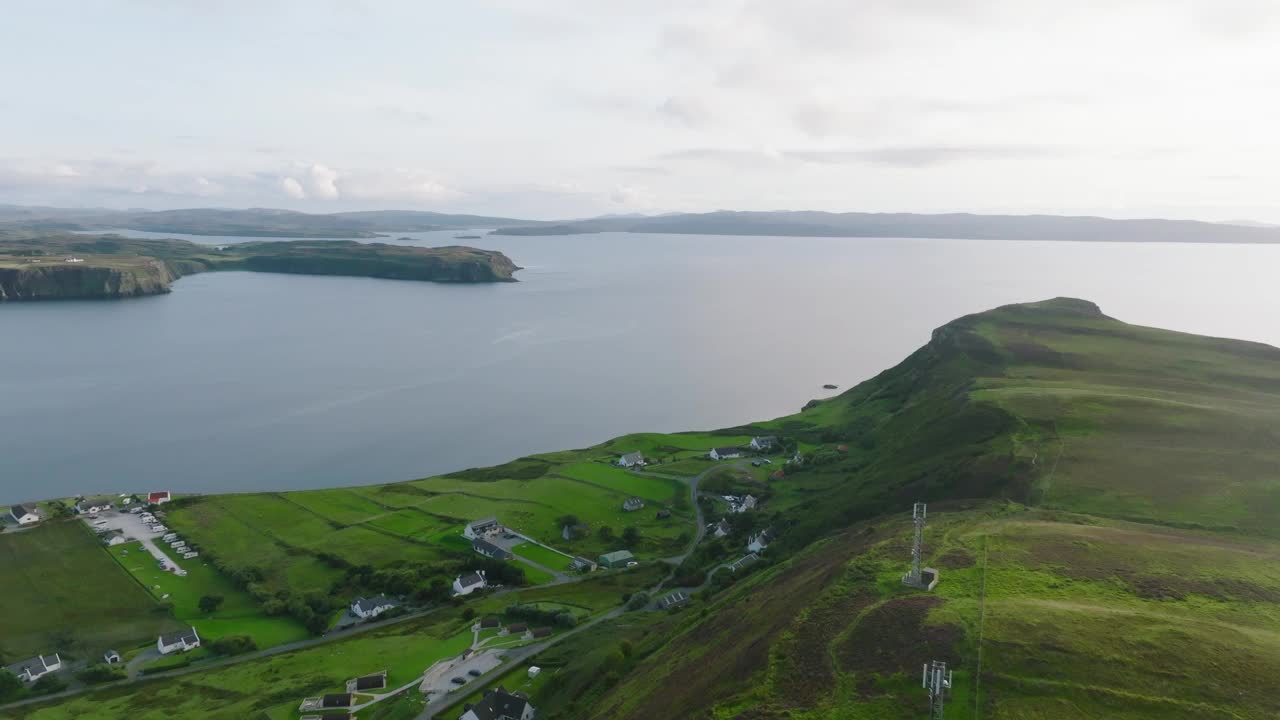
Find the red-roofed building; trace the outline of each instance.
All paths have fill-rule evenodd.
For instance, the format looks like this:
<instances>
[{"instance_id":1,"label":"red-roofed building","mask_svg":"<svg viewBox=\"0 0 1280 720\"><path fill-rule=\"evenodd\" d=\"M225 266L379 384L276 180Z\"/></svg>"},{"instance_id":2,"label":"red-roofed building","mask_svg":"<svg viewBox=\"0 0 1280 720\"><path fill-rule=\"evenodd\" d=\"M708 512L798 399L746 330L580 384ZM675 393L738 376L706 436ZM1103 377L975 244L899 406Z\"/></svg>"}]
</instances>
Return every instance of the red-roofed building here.
<instances>
[{"instance_id":1,"label":"red-roofed building","mask_svg":"<svg viewBox=\"0 0 1280 720\"><path fill-rule=\"evenodd\" d=\"M168 502L172 499L169 491L159 491L157 492L151 492L148 497L148 504L160 504Z\"/></svg>"}]
</instances>

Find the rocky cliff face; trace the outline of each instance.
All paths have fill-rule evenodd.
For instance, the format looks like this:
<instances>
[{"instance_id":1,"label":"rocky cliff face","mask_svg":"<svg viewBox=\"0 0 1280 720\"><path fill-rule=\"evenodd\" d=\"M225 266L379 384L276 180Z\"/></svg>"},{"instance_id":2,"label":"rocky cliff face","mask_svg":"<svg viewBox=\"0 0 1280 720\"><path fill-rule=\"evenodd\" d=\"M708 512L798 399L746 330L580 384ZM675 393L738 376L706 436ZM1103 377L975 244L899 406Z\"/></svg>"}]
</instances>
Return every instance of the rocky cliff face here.
<instances>
[{"instance_id":1,"label":"rocky cliff face","mask_svg":"<svg viewBox=\"0 0 1280 720\"><path fill-rule=\"evenodd\" d=\"M129 297L167 293L176 275L164 262L148 261L137 266L125 268L115 267L55 264L18 267L0 267L0 301L12 301L58 299L91 299Z\"/></svg>"}]
</instances>

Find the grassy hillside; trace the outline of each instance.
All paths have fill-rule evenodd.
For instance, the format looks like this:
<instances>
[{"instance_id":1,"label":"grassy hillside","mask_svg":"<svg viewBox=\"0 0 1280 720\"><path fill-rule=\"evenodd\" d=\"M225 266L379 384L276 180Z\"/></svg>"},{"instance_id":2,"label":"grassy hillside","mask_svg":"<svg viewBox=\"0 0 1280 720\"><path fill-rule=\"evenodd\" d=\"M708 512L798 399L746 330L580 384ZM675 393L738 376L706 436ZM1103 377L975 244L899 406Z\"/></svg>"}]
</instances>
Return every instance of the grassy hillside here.
<instances>
[{"instance_id":1,"label":"grassy hillside","mask_svg":"<svg viewBox=\"0 0 1280 720\"><path fill-rule=\"evenodd\" d=\"M108 554L82 522L49 522L25 531L0 533L0 574L5 578L4 613L0 613L0 657L6 662L17 662L38 653L60 652L68 657L96 657L109 648L125 649L153 641L158 634L181 627Z\"/></svg>"}]
</instances>

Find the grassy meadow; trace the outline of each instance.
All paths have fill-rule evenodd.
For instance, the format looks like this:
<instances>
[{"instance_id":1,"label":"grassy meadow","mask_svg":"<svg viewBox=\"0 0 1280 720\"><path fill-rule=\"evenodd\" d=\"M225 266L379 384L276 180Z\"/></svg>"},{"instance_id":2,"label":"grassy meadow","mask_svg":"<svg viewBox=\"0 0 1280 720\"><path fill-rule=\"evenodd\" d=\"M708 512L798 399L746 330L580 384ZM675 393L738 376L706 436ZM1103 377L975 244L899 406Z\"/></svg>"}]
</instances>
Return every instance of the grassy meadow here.
<instances>
[{"instance_id":1,"label":"grassy meadow","mask_svg":"<svg viewBox=\"0 0 1280 720\"><path fill-rule=\"evenodd\" d=\"M0 614L0 653L7 662L17 662L38 653L59 652L68 657L96 657L109 648L125 650L154 640L160 634L180 627L148 593L115 563L95 536L79 521L54 521L20 532L0 533L0 571L6 579L5 607L11 611Z\"/></svg>"}]
</instances>

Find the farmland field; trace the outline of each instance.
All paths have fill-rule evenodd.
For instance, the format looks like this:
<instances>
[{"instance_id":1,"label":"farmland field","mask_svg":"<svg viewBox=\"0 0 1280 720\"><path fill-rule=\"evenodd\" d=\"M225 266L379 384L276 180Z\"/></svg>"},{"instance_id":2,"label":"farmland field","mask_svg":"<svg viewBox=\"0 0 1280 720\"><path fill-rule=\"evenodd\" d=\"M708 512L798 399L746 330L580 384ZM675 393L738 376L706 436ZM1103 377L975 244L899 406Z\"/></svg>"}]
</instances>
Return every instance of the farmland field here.
<instances>
[{"instance_id":1,"label":"farmland field","mask_svg":"<svg viewBox=\"0 0 1280 720\"><path fill-rule=\"evenodd\" d=\"M638 475L623 469L598 463L580 463L560 469L559 473L571 478L582 480L655 503L669 503L686 489L677 482L665 479Z\"/></svg>"},{"instance_id":2,"label":"farmland field","mask_svg":"<svg viewBox=\"0 0 1280 720\"><path fill-rule=\"evenodd\" d=\"M0 533L0 571L5 579L5 606L12 611L0 614L0 653L11 662L39 653L55 651L70 655L94 655L112 647L122 651L154 640L158 634L180 627L109 555L85 525L77 521L50 521L27 531ZM31 612L12 612L19 608L29 608Z\"/></svg>"},{"instance_id":3,"label":"farmland field","mask_svg":"<svg viewBox=\"0 0 1280 720\"><path fill-rule=\"evenodd\" d=\"M564 571L572 560L572 557L533 543L525 542L512 547L512 552L519 556L526 558L554 570Z\"/></svg>"},{"instance_id":4,"label":"farmland field","mask_svg":"<svg viewBox=\"0 0 1280 720\"><path fill-rule=\"evenodd\" d=\"M110 548L109 552L143 587L147 588L158 601L172 603L174 616L183 623L194 625L202 637L209 640L228 635L250 635L260 649L305 638L309 634L298 622L286 616L266 617L249 594L237 588L224 576L199 558L180 561L189 575L181 576L159 569L150 554L138 543L128 543ZM224 597L223 602L211 616L200 612L198 605L199 599L206 595Z\"/></svg>"},{"instance_id":5,"label":"farmland field","mask_svg":"<svg viewBox=\"0 0 1280 720\"><path fill-rule=\"evenodd\" d=\"M342 692L346 679L387 668L389 686L405 685L436 660L457 655L470 645L471 632L454 613L440 613L337 642L167 680L162 679L129 686L94 691L49 707L33 706L0 711L0 717L39 720L73 720L84 717L99 720L219 720L234 718L297 720L297 705L304 697L331 692Z\"/></svg>"}]
</instances>

